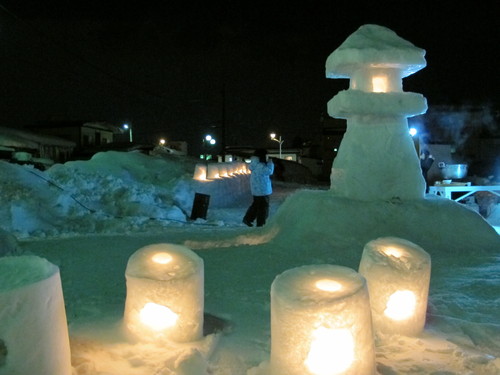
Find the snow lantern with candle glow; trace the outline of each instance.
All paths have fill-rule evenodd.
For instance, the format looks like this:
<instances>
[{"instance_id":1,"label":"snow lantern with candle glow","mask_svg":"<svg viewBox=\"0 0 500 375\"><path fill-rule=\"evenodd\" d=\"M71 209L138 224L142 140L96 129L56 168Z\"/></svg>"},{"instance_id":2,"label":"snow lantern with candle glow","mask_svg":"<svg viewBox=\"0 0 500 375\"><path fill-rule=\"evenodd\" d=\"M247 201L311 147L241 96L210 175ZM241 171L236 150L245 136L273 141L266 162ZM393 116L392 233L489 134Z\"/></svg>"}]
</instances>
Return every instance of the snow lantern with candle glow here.
<instances>
[{"instance_id":1,"label":"snow lantern with candle glow","mask_svg":"<svg viewBox=\"0 0 500 375\"><path fill-rule=\"evenodd\" d=\"M271 287L271 358L270 363L272 375L334 375L361 374L368 375L375 374L374 346L368 292L364 278L352 269L333 265L308 265L288 270L276 277Z\"/></svg>"},{"instance_id":2,"label":"snow lantern with candle glow","mask_svg":"<svg viewBox=\"0 0 500 375\"><path fill-rule=\"evenodd\" d=\"M417 336L424 329L431 272L431 260L429 254L416 244L400 238L392 237L384 237L369 242L365 245L360 263L359 272L366 278L370 295L374 331L389 334L399 334L409 336Z\"/></svg>"},{"instance_id":3,"label":"snow lantern with candle glow","mask_svg":"<svg viewBox=\"0 0 500 375\"><path fill-rule=\"evenodd\" d=\"M153 244L137 250L129 259L126 270L127 293L125 306L124 321L127 330L136 338L148 341L154 341L169 340L177 342L187 342L199 340L202 336L203 326L204 292L204 273L203 260L191 250L184 246L171 244Z\"/></svg>"},{"instance_id":4,"label":"snow lantern with candle glow","mask_svg":"<svg viewBox=\"0 0 500 375\"><path fill-rule=\"evenodd\" d=\"M205 164L199 163L195 165L195 170L194 172L193 179L203 181L207 179L207 165Z\"/></svg>"},{"instance_id":5,"label":"snow lantern with candle glow","mask_svg":"<svg viewBox=\"0 0 500 375\"><path fill-rule=\"evenodd\" d=\"M338 196L359 200L423 199L425 194L425 184L414 142L409 133L407 118L425 113L427 109L426 99L421 94L403 91L402 79L418 71L426 66L425 51L404 40L391 30L382 26L369 24L362 26L352 34L326 59L326 78L350 78L349 89L341 91L328 102L328 114L333 118L347 119L347 129L332 166L330 191Z\"/></svg>"},{"instance_id":6,"label":"snow lantern with candle glow","mask_svg":"<svg viewBox=\"0 0 500 375\"><path fill-rule=\"evenodd\" d=\"M220 178L218 165L210 162L207 166L207 179L213 180L211 179L216 179Z\"/></svg>"},{"instance_id":7,"label":"snow lantern with candle glow","mask_svg":"<svg viewBox=\"0 0 500 375\"><path fill-rule=\"evenodd\" d=\"M70 347L65 308L60 276L58 267L44 259L36 256L13 256L0 258L0 375L30 374L72 375Z\"/></svg>"}]
</instances>

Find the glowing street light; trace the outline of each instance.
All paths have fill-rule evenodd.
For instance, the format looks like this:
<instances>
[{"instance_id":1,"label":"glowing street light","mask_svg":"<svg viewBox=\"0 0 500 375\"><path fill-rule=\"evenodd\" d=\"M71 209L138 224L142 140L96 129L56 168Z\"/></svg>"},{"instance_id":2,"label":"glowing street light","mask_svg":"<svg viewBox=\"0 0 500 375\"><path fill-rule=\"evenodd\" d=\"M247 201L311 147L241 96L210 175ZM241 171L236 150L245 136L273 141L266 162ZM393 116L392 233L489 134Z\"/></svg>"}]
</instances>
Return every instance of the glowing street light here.
<instances>
[{"instance_id":1,"label":"glowing street light","mask_svg":"<svg viewBox=\"0 0 500 375\"><path fill-rule=\"evenodd\" d=\"M203 140L204 156L204 157L206 161L208 156L207 151L207 145L210 146L212 146L216 144L216 139L210 135L209 134L205 136Z\"/></svg>"},{"instance_id":2,"label":"glowing street light","mask_svg":"<svg viewBox=\"0 0 500 375\"><path fill-rule=\"evenodd\" d=\"M161 146L165 146L166 142L167 141L163 138L162 137L159 141L159 143Z\"/></svg>"},{"instance_id":3,"label":"glowing street light","mask_svg":"<svg viewBox=\"0 0 500 375\"><path fill-rule=\"evenodd\" d=\"M128 124L123 124L122 127L123 129L128 130L129 134L129 140L131 144L133 142L132 127L132 126Z\"/></svg>"},{"instance_id":4,"label":"glowing street light","mask_svg":"<svg viewBox=\"0 0 500 375\"><path fill-rule=\"evenodd\" d=\"M281 136L278 137L280 138L276 138L276 134L275 133L271 133L270 136L271 140L275 141L279 143L279 157L281 160L282 156L282 143L285 141L283 141Z\"/></svg>"}]
</instances>

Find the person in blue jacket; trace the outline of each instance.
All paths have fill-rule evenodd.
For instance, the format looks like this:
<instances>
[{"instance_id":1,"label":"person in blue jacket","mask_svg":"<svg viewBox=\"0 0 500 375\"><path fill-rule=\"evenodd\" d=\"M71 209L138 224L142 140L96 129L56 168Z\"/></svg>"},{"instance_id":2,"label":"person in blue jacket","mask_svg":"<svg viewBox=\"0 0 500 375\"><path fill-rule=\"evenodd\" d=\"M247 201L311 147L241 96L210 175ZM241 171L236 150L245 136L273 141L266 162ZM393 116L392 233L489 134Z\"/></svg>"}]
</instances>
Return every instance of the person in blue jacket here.
<instances>
[{"instance_id":1,"label":"person in blue jacket","mask_svg":"<svg viewBox=\"0 0 500 375\"><path fill-rule=\"evenodd\" d=\"M256 149L251 159L249 168L251 172L250 181L250 185L253 201L251 205L248 209L243 219L243 223L249 226L253 226L254 219L256 221L256 226L260 227L264 225L269 214L269 198L272 193L272 186L270 177L274 171L274 165L272 161L267 159L267 151L264 149Z\"/></svg>"}]
</instances>

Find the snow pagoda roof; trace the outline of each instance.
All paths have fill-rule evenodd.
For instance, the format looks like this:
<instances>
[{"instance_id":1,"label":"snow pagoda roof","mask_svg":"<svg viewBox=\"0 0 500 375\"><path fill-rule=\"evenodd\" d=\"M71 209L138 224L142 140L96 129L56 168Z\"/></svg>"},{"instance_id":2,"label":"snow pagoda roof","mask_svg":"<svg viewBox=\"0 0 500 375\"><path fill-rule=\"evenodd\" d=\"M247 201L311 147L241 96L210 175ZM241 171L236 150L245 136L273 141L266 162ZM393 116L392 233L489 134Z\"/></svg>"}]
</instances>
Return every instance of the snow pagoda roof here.
<instances>
[{"instance_id":1,"label":"snow pagoda roof","mask_svg":"<svg viewBox=\"0 0 500 375\"><path fill-rule=\"evenodd\" d=\"M326 62L326 74L327 78L350 78L353 72L363 67L369 67L392 68L400 69L402 73L402 78L408 76L418 71L426 66L425 51L400 37L393 31L385 27L372 24L368 24L362 26L345 40L335 51L331 53Z\"/></svg>"}]
</instances>

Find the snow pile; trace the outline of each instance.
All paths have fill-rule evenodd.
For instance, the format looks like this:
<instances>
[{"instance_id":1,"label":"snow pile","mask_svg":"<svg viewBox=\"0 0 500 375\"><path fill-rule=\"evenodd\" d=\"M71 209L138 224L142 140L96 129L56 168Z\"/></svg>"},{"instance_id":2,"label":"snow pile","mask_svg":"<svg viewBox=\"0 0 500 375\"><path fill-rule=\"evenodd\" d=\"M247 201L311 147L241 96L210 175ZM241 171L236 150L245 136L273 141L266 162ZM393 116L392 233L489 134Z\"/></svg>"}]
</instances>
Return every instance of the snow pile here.
<instances>
[{"instance_id":1,"label":"snow pile","mask_svg":"<svg viewBox=\"0 0 500 375\"><path fill-rule=\"evenodd\" d=\"M119 152L112 151L95 154L90 161L75 161L55 165L43 172L30 166L11 164L0 161L0 173L2 177L0 184L0 228L12 233L21 238L31 236L54 236L81 233L113 233L134 230L161 230L164 226L186 223L190 215L194 196L196 192L212 195L210 207L214 209L218 207L228 207L241 198L246 203L250 198L247 176L220 179L212 181L195 181L192 177L196 160L185 157L172 155L150 156L135 152Z\"/></svg>"}]
</instances>

